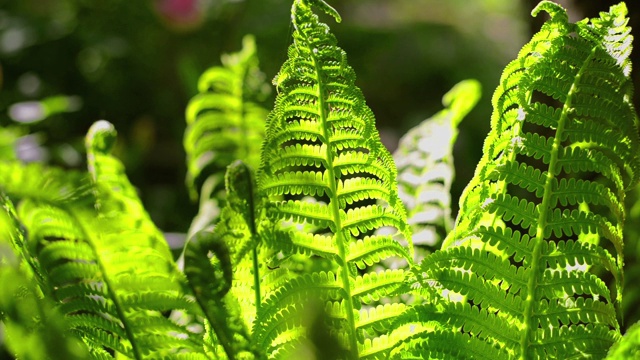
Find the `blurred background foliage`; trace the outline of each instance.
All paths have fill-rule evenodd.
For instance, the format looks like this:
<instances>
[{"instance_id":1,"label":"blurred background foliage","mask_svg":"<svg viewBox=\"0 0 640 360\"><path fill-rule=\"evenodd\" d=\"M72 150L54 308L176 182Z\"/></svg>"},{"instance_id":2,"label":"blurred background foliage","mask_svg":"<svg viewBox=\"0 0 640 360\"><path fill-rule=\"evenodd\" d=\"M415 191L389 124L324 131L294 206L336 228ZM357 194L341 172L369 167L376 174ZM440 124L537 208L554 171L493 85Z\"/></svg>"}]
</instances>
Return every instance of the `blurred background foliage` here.
<instances>
[{"instance_id":1,"label":"blurred background foliage","mask_svg":"<svg viewBox=\"0 0 640 360\"><path fill-rule=\"evenodd\" d=\"M132 183L136 185L152 218L164 232L177 234L178 243L197 211L197 204L189 199L184 182L186 167L182 140L185 127L184 110L189 99L196 94L197 78L207 67L220 64L221 53L237 51L245 34L255 34L262 70L269 79L273 78L284 60L291 40L290 0L0 0L0 125L6 129L0 136L0 154L14 145L23 160L46 162L69 168L85 168L83 138L90 125L99 118L111 121L120 132L116 153L124 163ZM490 100L504 66L512 59L544 19L532 19L529 14L538 0L328 0L344 18L340 25L325 17L359 77L357 81L374 113L385 144L393 151L401 134L442 108L441 96L456 83L467 78L477 78L483 85L483 97L462 125L454 153L457 173L452 198L456 199L470 178L481 155L482 143L488 131L491 108ZM558 1L570 11L573 21L605 11L613 1L595 0ZM636 33L640 30L640 1L628 0L632 24ZM452 214L457 213L457 199Z\"/></svg>"},{"instance_id":2,"label":"blurred background foliage","mask_svg":"<svg viewBox=\"0 0 640 360\"><path fill-rule=\"evenodd\" d=\"M184 232L197 209L189 199L184 186L185 156L182 146L185 105L196 92L197 78L207 67L219 65L221 53L238 51L244 34L255 34L262 69L269 79L273 78L286 58L287 48L291 41L290 0L19 0L0 0L0 63L2 74L0 105L0 124L26 136L18 142L22 157L29 161L44 161L72 168L85 166L81 140L91 123L99 119L111 120L119 131L118 154L125 164L131 180L140 190L144 202L159 227L168 232ZM340 25L325 17L347 54L369 105L376 115L379 128L387 145L393 150L399 137L416 124L441 109L441 96L456 83L466 78L478 78L485 87L483 102L465 123L469 129L460 135L459 188L470 178L489 124L491 91L496 87L503 66L514 57L527 38L527 11L520 2L507 0L455 1L411 0L332 0L344 20Z\"/></svg>"}]
</instances>

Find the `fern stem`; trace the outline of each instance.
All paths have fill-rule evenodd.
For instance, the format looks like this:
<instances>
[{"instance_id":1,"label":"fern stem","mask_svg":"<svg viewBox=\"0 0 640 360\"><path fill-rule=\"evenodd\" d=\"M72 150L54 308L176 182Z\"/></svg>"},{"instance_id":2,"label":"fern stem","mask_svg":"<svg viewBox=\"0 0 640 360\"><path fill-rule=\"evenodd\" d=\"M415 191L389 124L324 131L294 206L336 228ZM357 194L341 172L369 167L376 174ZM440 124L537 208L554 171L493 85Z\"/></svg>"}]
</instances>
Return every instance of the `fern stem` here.
<instances>
[{"instance_id":1,"label":"fern stem","mask_svg":"<svg viewBox=\"0 0 640 360\"><path fill-rule=\"evenodd\" d=\"M354 305L351 293L351 283L346 258L347 250L346 243L349 239L349 234L343 230L341 220L339 203L337 200L337 191L336 172L333 166L334 156L331 146L325 146L327 163L326 166L327 175L329 179L329 190L332 197L330 204L332 215L336 228L334 233L336 237L336 242L338 247L341 269L339 277L342 282L342 286L345 292L345 307L348 325L347 329L352 359L358 359L358 342L355 331ZM310 52L316 72L318 80L318 91L317 95L319 104L323 135L324 141L328 142L330 138L330 133L328 123L328 106L325 101L324 96L325 89L323 81L323 75L318 60L313 52ZM305 40L307 46L310 50L312 47L308 40Z\"/></svg>"},{"instance_id":2,"label":"fern stem","mask_svg":"<svg viewBox=\"0 0 640 360\"><path fill-rule=\"evenodd\" d=\"M259 267L258 252L257 246L259 245L259 235L257 231L256 225L255 214L254 205L255 207L254 196L253 181L249 181L249 185L251 193L249 197L250 219L250 223L252 238L254 244L252 251L253 273L254 281L255 303L255 308L256 314L260 311L261 298L260 275Z\"/></svg>"},{"instance_id":3,"label":"fern stem","mask_svg":"<svg viewBox=\"0 0 640 360\"><path fill-rule=\"evenodd\" d=\"M576 75L569 91L559 119L551 152L550 161L548 167L547 178L545 181L543 199L539 209L539 213L535 243L532 253L531 268L531 274L527 286L527 296L525 300L524 316L525 328L522 334L521 343L521 350L520 359L528 359L527 351L529 347L531 337L535 331L536 327L532 320L533 305L536 299L534 295L537 285L538 274L541 270L540 257L543 242L545 241L545 229L547 225L547 211L556 204L551 204L552 194L556 168L565 124L568 119L568 115L572 110L572 98L577 92L577 86L586 67L591 61L597 48L595 46Z\"/></svg>"},{"instance_id":4,"label":"fern stem","mask_svg":"<svg viewBox=\"0 0 640 360\"><path fill-rule=\"evenodd\" d=\"M240 77L242 80L239 84L237 91L238 93L239 105L238 113L241 118L240 121L241 126L240 127L242 139L246 139L242 143L242 148L244 153L238 158L241 159L247 159L251 151L251 145L249 141L248 141L250 133L249 129L250 123L247 123L247 118L245 115L245 106L247 99L245 99L245 95L244 86L246 84L248 75L247 67L243 66L241 69L242 73Z\"/></svg>"},{"instance_id":5,"label":"fern stem","mask_svg":"<svg viewBox=\"0 0 640 360\"><path fill-rule=\"evenodd\" d=\"M256 314L259 311L261 302L260 278L259 272L258 253L257 248L254 247L252 253L253 259L253 263L254 273L253 271L254 279L255 298L255 302Z\"/></svg>"},{"instance_id":6,"label":"fern stem","mask_svg":"<svg viewBox=\"0 0 640 360\"><path fill-rule=\"evenodd\" d=\"M255 205L254 196L255 192L254 185L254 178L250 171L249 173L250 180L248 183L249 188L248 205L250 212L250 219L249 224L254 244L252 251L253 272L255 297L255 308L256 314L259 312L261 301L260 276L257 246L259 242L259 236L257 231L255 213ZM239 113L242 118L241 125L241 131L244 139L249 139L251 123L247 123L245 114L244 85L247 81L248 73L248 67L242 67L243 72L241 77L242 81L239 85L239 90L240 108ZM244 151L243 158L247 158L250 154L252 144L248 141L243 141L243 147Z\"/></svg>"}]
</instances>

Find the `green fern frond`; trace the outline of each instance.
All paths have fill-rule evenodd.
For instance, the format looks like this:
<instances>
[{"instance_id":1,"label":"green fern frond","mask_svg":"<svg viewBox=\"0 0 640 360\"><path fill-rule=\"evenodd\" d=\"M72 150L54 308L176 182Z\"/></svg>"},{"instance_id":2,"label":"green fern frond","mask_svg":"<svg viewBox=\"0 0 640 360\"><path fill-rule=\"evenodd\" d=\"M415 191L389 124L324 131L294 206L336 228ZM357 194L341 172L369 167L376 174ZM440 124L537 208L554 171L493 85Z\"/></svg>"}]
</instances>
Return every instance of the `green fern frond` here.
<instances>
[{"instance_id":1,"label":"green fern frond","mask_svg":"<svg viewBox=\"0 0 640 360\"><path fill-rule=\"evenodd\" d=\"M640 323L635 323L630 327L620 341L612 347L607 355L606 360L621 360L637 358L640 356Z\"/></svg>"},{"instance_id":2,"label":"green fern frond","mask_svg":"<svg viewBox=\"0 0 640 360\"><path fill-rule=\"evenodd\" d=\"M18 358L33 359L86 359L89 355L88 349L82 343L79 337L74 336L69 330L73 325L55 308L55 304L50 298L42 296L42 289L40 285L43 281L37 278L38 274L34 266L38 266L37 262L32 258L24 240L24 236L17 219L12 202L0 193L0 200L2 204L0 211L0 283L2 287L0 294L0 319L4 325L5 335L5 343L9 351Z\"/></svg>"},{"instance_id":3,"label":"green fern frond","mask_svg":"<svg viewBox=\"0 0 640 360\"><path fill-rule=\"evenodd\" d=\"M187 127L185 131L184 144L187 155L187 164L188 170L186 182L193 198L197 197L205 178L212 176L214 182L211 196L217 197L222 188L222 174L228 165L238 159L245 161L250 167L257 168L259 164L260 145L264 136L264 125L268 112L261 104L270 91L264 76L259 70L255 41L252 36L244 36L242 50L236 53L222 56L222 65L208 69L199 79L198 88L199 94L192 98L186 110Z\"/></svg>"},{"instance_id":4,"label":"green fern frond","mask_svg":"<svg viewBox=\"0 0 640 360\"><path fill-rule=\"evenodd\" d=\"M249 335L246 326L242 321L242 307L237 303L235 298L228 293L231 288L234 275L232 271L231 256L227 247L222 238L218 237L218 233L209 233L202 231L189 241L185 250L185 273L194 292L196 299L200 304L204 312L209 325L215 334L215 342L222 347L227 358L235 359L238 354L244 351L249 351ZM214 256L214 266L212 260L206 255L211 252Z\"/></svg>"},{"instance_id":5,"label":"green fern frond","mask_svg":"<svg viewBox=\"0 0 640 360\"><path fill-rule=\"evenodd\" d=\"M284 254L301 253L331 260L338 267L329 272L317 271L294 278L273 293L259 311L254 334L261 345L272 344L274 353L278 352L279 337L284 332L302 326L302 319L296 315L301 302L317 299L324 301L341 301L338 311L328 315L334 319L332 331L337 334L353 358L357 358L366 326L357 329L357 319L362 302L376 301L397 294L404 285L405 273L401 270L377 273L368 268L389 257L398 257L410 262L409 252L400 245L400 237L410 242L410 231L403 206L398 197L395 166L391 157L380 141L371 111L366 105L361 91L354 85L355 73L347 63L344 51L337 46L335 38L312 11L314 5L339 20L337 12L323 1L295 0L292 9L294 43L289 48L287 60L274 80L278 93L274 109L268 117L266 137L262 150L262 163L258 176L259 193L268 198L265 211L270 223L266 228L265 242L277 249L286 249ZM375 231L384 227L394 228L397 234L377 235ZM273 260L286 267L294 257ZM291 338L304 337L304 331L295 330ZM271 324L268 333L261 332L262 324ZM364 271L360 274L355 272L356 265ZM288 308L287 313L280 312L279 308Z\"/></svg>"},{"instance_id":6,"label":"green fern frond","mask_svg":"<svg viewBox=\"0 0 640 360\"><path fill-rule=\"evenodd\" d=\"M344 299L346 293L335 273L316 272L311 274L306 274L292 279L272 293L263 303L253 330L254 341L258 348L266 349L273 346L275 351L279 345L273 343L282 336L281 332L294 328L300 329L287 335L291 340L301 341L305 334L302 325L302 318L300 314L301 307L311 299L326 301ZM341 320L346 321L346 314L340 314Z\"/></svg>"},{"instance_id":7,"label":"green fern frond","mask_svg":"<svg viewBox=\"0 0 640 360\"><path fill-rule=\"evenodd\" d=\"M398 303L379 305L375 307L360 310L359 317L356 326L368 334L373 335L380 332L383 332L391 328L391 324L395 321L397 317L403 313L408 308L404 304Z\"/></svg>"},{"instance_id":8,"label":"green fern frond","mask_svg":"<svg viewBox=\"0 0 640 360\"><path fill-rule=\"evenodd\" d=\"M41 264L47 274L49 287L54 299L60 303L60 310L87 344L114 350L134 359L149 356L166 356L181 349L199 353L203 346L197 336L186 329L163 316L163 312L180 309L193 313L199 312L184 296L180 280L173 271L173 264L159 251L148 245L146 237L122 226L127 223L113 216L96 218L96 214L82 212L68 213L59 209L30 201L23 201L20 208L20 217L30 232L30 242L38 242L38 258L42 259Z\"/></svg>"},{"instance_id":9,"label":"green fern frond","mask_svg":"<svg viewBox=\"0 0 640 360\"><path fill-rule=\"evenodd\" d=\"M95 199L92 193L92 183L88 174L78 171L49 167L39 163L24 164L17 161L0 161L0 186L8 196L15 199L30 198L45 203L71 207L77 206L82 207L93 206Z\"/></svg>"},{"instance_id":10,"label":"green fern frond","mask_svg":"<svg viewBox=\"0 0 640 360\"><path fill-rule=\"evenodd\" d=\"M0 165L0 188L20 206L26 198L64 213L77 209L83 211L91 209L95 203L95 197L93 191L93 185L88 174L73 170L65 171L61 169L36 163L22 164L17 161L2 161ZM44 272L38 258L39 244L29 240L31 236L22 238L25 244L14 244L15 249L20 249L21 255L33 273L34 279L45 293L49 287ZM36 229L27 229L30 235ZM17 221L23 222L21 218Z\"/></svg>"},{"instance_id":11,"label":"green fern frond","mask_svg":"<svg viewBox=\"0 0 640 360\"><path fill-rule=\"evenodd\" d=\"M429 359L456 359L463 360L471 358L476 359L484 359L488 360L501 358L506 356L505 352L501 351L493 346L470 336L464 335L460 336L448 331L437 330L430 333L429 337L416 339L412 338L406 339L410 345L404 348L399 352L394 351L393 358L418 360Z\"/></svg>"},{"instance_id":12,"label":"green fern frond","mask_svg":"<svg viewBox=\"0 0 640 360\"><path fill-rule=\"evenodd\" d=\"M549 1L542 1L534 11L534 15L543 10L552 16L506 68L493 98L494 111L482 158L474 177L463 193L456 225L443 244L442 250L427 258L415 272L419 283L436 304L414 307L422 325L436 321L453 332L419 333L401 346L412 350L419 345L427 355L432 351L423 345L443 336L456 342L481 340L502 351L494 358L569 358L580 354L603 358L607 349L621 337L615 307L620 305L622 273L622 228L625 217L623 192L638 182L640 156L636 114L631 104L632 90L629 74L630 37L624 4L618 5L594 20L569 23L565 9ZM610 273L615 281L612 293L603 278L588 270L595 265ZM458 355L475 358L477 349L469 348Z\"/></svg>"},{"instance_id":13,"label":"green fern frond","mask_svg":"<svg viewBox=\"0 0 640 360\"><path fill-rule=\"evenodd\" d=\"M117 133L113 125L105 120L101 120L94 123L89 130L85 140L87 151L88 168L97 189L97 205L102 214L118 216L120 221L127 221L125 227L129 230L136 230L140 235L144 234L148 239L149 245L165 255L167 260L173 259L163 235L155 225L146 211L135 189L126 176L123 164L117 158L110 154L111 149L117 138ZM123 212L126 216L120 216Z\"/></svg>"},{"instance_id":14,"label":"green fern frond","mask_svg":"<svg viewBox=\"0 0 640 360\"><path fill-rule=\"evenodd\" d=\"M454 177L452 150L458 134L457 126L472 109L480 98L480 84L475 80L465 80L455 85L443 98L444 109L410 130L401 138L397 149L393 156L398 169L398 178L399 196L407 208L408 221L412 228L414 245L428 246L432 250L452 228L450 188Z\"/></svg>"},{"instance_id":15,"label":"green fern frond","mask_svg":"<svg viewBox=\"0 0 640 360\"><path fill-rule=\"evenodd\" d=\"M228 167L225 179L227 194L227 205L221 216L221 220L217 225L214 231L230 248L232 262L234 269L233 285L230 292L239 300L242 307L246 326L250 327L256 316L256 312L260 305L264 292L261 288L263 280L262 275L265 270L266 249L262 246L259 231L259 223L262 210L262 201L256 193L256 186L253 171L248 165L241 161L236 161Z\"/></svg>"}]
</instances>

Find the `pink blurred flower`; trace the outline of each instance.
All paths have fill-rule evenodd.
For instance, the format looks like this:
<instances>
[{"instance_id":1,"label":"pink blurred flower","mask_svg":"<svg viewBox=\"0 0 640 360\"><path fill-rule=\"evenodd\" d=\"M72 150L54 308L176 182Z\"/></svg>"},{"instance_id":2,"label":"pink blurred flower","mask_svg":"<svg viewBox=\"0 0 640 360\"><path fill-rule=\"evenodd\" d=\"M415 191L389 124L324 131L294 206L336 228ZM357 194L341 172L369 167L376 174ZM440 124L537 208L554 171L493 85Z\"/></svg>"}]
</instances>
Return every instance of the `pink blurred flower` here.
<instances>
[{"instance_id":1,"label":"pink blurred flower","mask_svg":"<svg viewBox=\"0 0 640 360\"><path fill-rule=\"evenodd\" d=\"M155 7L156 9L163 19L167 21L170 26L182 29L190 29L195 27L201 23L204 13L200 0L155 0Z\"/></svg>"}]
</instances>

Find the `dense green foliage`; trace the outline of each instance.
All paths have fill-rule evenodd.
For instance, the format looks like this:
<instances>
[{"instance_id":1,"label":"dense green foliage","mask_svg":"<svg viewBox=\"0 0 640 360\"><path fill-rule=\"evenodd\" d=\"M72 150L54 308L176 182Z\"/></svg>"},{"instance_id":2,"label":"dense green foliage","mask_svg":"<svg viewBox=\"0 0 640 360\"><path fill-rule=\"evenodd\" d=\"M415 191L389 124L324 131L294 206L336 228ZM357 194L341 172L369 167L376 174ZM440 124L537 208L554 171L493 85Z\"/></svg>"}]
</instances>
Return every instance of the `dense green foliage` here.
<instances>
[{"instance_id":1,"label":"dense green foliage","mask_svg":"<svg viewBox=\"0 0 640 360\"><path fill-rule=\"evenodd\" d=\"M480 86L474 81L461 82L444 97L445 109L407 133L393 157L385 148L344 51L314 10L341 21L337 11L323 0L293 0L293 39L287 58L273 82L277 96L271 113L262 105L268 86L259 70L254 39L246 36L241 52L223 57L223 65L204 72L186 112L187 186L200 201L200 212L193 222L181 258L176 262L162 235L145 210L120 161L111 154L116 138L115 127L104 119L93 124L86 137L87 173L34 164L23 165L8 150L0 163L0 280L0 311L9 350L19 359L149 358L192 359L393 359L468 358L506 359L625 358L639 351L638 327L623 323L625 314L636 320L623 293L624 238L637 237L637 229L624 227L625 220L639 218L638 204L628 213L624 198L640 179L640 144L637 115L632 105L631 43L624 2L594 19L571 23L564 8L545 0L532 13L547 12L551 17L505 70L493 97L491 127L476 173L463 194L455 223L451 215L452 149L458 134L457 126L479 100ZM629 297L637 304L637 291Z\"/></svg>"}]
</instances>

